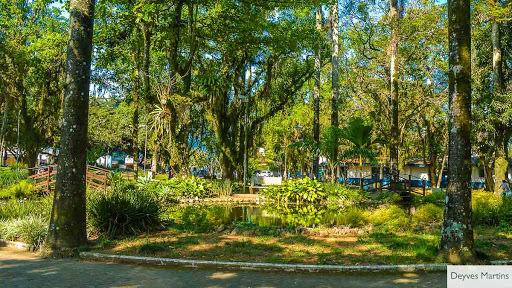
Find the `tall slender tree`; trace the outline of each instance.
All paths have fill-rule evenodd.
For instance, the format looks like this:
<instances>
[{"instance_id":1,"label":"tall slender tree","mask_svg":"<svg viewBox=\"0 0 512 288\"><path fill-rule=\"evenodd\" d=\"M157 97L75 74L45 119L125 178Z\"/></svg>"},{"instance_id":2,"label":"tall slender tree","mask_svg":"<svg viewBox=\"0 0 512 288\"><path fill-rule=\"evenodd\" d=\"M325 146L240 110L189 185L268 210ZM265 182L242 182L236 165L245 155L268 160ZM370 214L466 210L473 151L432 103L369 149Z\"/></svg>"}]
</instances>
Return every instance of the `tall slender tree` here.
<instances>
[{"instance_id":1,"label":"tall slender tree","mask_svg":"<svg viewBox=\"0 0 512 288\"><path fill-rule=\"evenodd\" d=\"M339 25L338 4L338 0L334 0L331 11L332 30L331 34L332 38L332 87L331 110L331 126L338 127L339 123L338 107L339 95ZM338 154L337 140L334 144L332 158L336 161ZM332 174L332 181L336 177Z\"/></svg>"},{"instance_id":2,"label":"tall slender tree","mask_svg":"<svg viewBox=\"0 0 512 288\"><path fill-rule=\"evenodd\" d=\"M69 32L66 66L66 85L64 96L63 121L61 131L61 138L58 162L59 166L48 238L49 245L56 250L80 246L87 242L86 223L86 155L90 77L94 11L95 0L71 0L70 5Z\"/></svg>"},{"instance_id":3,"label":"tall slender tree","mask_svg":"<svg viewBox=\"0 0 512 288\"><path fill-rule=\"evenodd\" d=\"M505 149L506 145L504 137L505 137L505 126L501 119L497 119L495 126L495 151L494 174L495 178L494 189L494 193L500 193L502 189L502 181L506 179L508 164ZM493 99L499 99L501 95L505 90L505 85L503 75L502 52L501 41L500 24L496 19L492 19L492 38L493 60ZM493 0L493 5L499 5L497 0ZM503 111L495 111L499 113Z\"/></svg>"},{"instance_id":4,"label":"tall slender tree","mask_svg":"<svg viewBox=\"0 0 512 288\"><path fill-rule=\"evenodd\" d=\"M476 258L474 246L473 229L471 221L472 216L471 197L471 77L471 38L470 15L470 0L448 0L449 68L449 149L449 181L446 198L443 228L442 226L440 247L444 257L451 263L461 264L474 262Z\"/></svg>"},{"instance_id":5,"label":"tall slender tree","mask_svg":"<svg viewBox=\"0 0 512 288\"><path fill-rule=\"evenodd\" d=\"M390 0L391 37L388 49L388 53L390 54L390 108L391 112L390 127L390 172L392 176L392 183L393 189L396 184L398 176L398 163L399 153L398 148L399 130L398 111L399 99L398 68L398 53L399 31L399 9L398 0Z\"/></svg>"},{"instance_id":6,"label":"tall slender tree","mask_svg":"<svg viewBox=\"0 0 512 288\"><path fill-rule=\"evenodd\" d=\"M320 100L321 72L321 48L322 44L321 39L317 39L315 53L315 59L314 94L314 98L313 102L314 108L313 134L314 140L318 148L320 141L320 135L319 104ZM316 25L317 35L321 35L322 25L322 9L320 5L316 9ZM314 178L319 178L319 158L318 153L313 153L313 167L312 172Z\"/></svg>"}]
</instances>

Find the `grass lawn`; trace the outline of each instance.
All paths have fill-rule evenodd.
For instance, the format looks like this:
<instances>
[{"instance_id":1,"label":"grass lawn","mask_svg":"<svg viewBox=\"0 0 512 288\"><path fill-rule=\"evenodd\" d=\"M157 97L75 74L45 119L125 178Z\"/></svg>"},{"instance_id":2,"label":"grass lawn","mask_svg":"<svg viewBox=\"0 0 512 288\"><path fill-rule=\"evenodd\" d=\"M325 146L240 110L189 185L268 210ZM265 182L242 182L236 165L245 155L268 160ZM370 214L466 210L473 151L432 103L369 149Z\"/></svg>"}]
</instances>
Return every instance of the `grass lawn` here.
<instances>
[{"instance_id":1,"label":"grass lawn","mask_svg":"<svg viewBox=\"0 0 512 288\"><path fill-rule=\"evenodd\" d=\"M416 232L388 233L371 232L356 236L331 235L327 236L305 235L286 233L280 236L258 236L251 232L233 233L228 232L214 233L185 233L175 229L171 229L166 231L113 241L99 241L92 249L97 252L131 255L139 255L172 258L207 260L285 263L364 265L369 264L403 264L440 262L437 256L437 246L439 242L439 233L435 231L420 233ZM487 260L512 259L512 234L500 232L496 229L477 229L475 234L477 250L487 256Z\"/></svg>"}]
</instances>

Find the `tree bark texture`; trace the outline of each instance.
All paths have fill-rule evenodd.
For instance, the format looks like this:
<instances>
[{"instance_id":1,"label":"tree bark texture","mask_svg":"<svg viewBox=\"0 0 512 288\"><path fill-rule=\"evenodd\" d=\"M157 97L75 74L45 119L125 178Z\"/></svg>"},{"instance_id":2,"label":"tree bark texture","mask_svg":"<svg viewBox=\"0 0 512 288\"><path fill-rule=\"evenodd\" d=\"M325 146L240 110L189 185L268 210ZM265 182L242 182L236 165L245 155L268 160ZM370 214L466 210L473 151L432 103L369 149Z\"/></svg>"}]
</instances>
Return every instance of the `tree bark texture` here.
<instances>
[{"instance_id":1,"label":"tree bark texture","mask_svg":"<svg viewBox=\"0 0 512 288\"><path fill-rule=\"evenodd\" d=\"M321 77L321 45L320 40L322 39L317 39L315 55L315 68L314 101L313 99L314 109L313 132L314 140L317 146L319 145L320 126L319 119L319 109ZM313 158L312 177L318 180L319 176L319 157L317 152L313 152ZM316 8L316 28L319 35L321 35L322 23L322 15L321 6Z\"/></svg>"},{"instance_id":2,"label":"tree bark texture","mask_svg":"<svg viewBox=\"0 0 512 288\"><path fill-rule=\"evenodd\" d=\"M398 0L390 0L391 37L389 45L388 52L390 55L390 107L391 112L390 135L390 141L389 145L390 149L390 172L392 176L392 188L394 188L398 179L398 163L399 153L398 149L399 129L398 112L399 96L398 92L399 87L398 80L398 53L399 31L399 11Z\"/></svg>"},{"instance_id":3,"label":"tree bark texture","mask_svg":"<svg viewBox=\"0 0 512 288\"><path fill-rule=\"evenodd\" d=\"M458 264L472 263L476 261L476 256L474 245L472 221L471 190L471 104L471 40L470 17L470 0L448 0L449 65L449 149L448 170L449 182L446 197L443 226L441 232L441 239L440 246L442 254L448 262Z\"/></svg>"},{"instance_id":4,"label":"tree bark texture","mask_svg":"<svg viewBox=\"0 0 512 288\"><path fill-rule=\"evenodd\" d=\"M339 99L339 24L338 5L338 1L336 0L333 5L331 10L332 28L332 87L331 110L331 126L338 127L339 125L338 105ZM333 158L337 160L338 154L338 143L336 143L333 153ZM332 177L331 182L334 182L335 178L335 174L336 168L331 170Z\"/></svg>"},{"instance_id":5,"label":"tree bark texture","mask_svg":"<svg viewBox=\"0 0 512 288\"><path fill-rule=\"evenodd\" d=\"M89 97L94 8L95 0L71 0L70 7L69 33L66 66L66 86L64 94L63 122L61 132L61 138L58 161L59 165L48 239L49 246L55 249L78 247L87 243L86 225L86 155Z\"/></svg>"}]
</instances>

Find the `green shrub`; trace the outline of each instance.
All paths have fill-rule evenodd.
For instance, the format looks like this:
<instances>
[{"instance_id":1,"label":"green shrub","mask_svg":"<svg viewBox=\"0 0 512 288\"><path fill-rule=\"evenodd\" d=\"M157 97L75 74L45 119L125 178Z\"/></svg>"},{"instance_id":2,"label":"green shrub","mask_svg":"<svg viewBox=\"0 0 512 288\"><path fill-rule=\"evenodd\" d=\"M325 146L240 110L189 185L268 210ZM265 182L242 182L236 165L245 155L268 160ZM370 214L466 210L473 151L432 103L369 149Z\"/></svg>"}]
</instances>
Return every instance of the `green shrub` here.
<instances>
[{"instance_id":1,"label":"green shrub","mask_svg":"<svg viewBox=\"0 0 512 288\"><path fill-rule=\"evenodd\" d=\"M14 198L19 199L30 198L34 198L41 195L41 191L40 190L35 188L30 182L26 180L23 180L7 188L2 189L0 192L0 198Z\"/></svg>"},{"instance_id":2,"label":"green shrub","mask_svg":"<svg viewBox=\"0 0 512 288\"><path fill-rule=\"evenodd\" d=\"M506 210L501 208L503 203L501 197L491 192L472 192L473 221L474 225L490 225L495 226L499 224L502 219L500 214Z\"/></svg>"},{"instance_id":3,"label":"green shrub","mask_svg":"<svg viewBox=\"0 0 512 288\"><path fill-rule=\"evenodd\" d=\"M345 205L351 204L364 201L368 199L368 194L366 191L362 191L358 189L354 189L337 184L324 183L324 188L329 198L329 202L341 203Z\"/></svg>"},{"instance_id":4,"label":"green shrub","mask_svg":"<svg viewBox=\"0 0 512 288\"><path fill-rule=\"evenodd\" d=\"M19 171L8 169L4 169L0 170L0 189L9 187L23 180L27 179L28 175L28 171L26 170L19 170Z\"/></svg>"},{"instance_id":5,"label":"green shrub","mask_svg":"<svg viewBox=\"0 0 512 288\"><path fill-rule=\"evenodd\" d=\"M436 191L424 197L415 197L415 201L416 200L422 203L435 203L433 204L440 203L445 203L446 199L446 195L445 191L441 190L436 190Z\"/></svg>"},{"instance_id":6,"label":"green shrub","mask_svg":"<svg viewBox=\"0 0 512 288\"><path fill-rule=\"evenodd\" d=\"M395 205L380 208L371 212L369 218L369 222L373 224L377 229L387 232L388 231L404 231L410 228L410 219L403 209Z\"/></svg>"},{"instance_id":7,"label":"green shrub","mask_svg":"<svg viewBox=\"0 0 512 288\"><path fill-rule=\"evenodd\" d=\"M269 199L286 202L301 203L319 203L324 201L327 199L327 195L322 184L316 180L311 179L306 177L306 178L298 180L288 181L284 182L282 186L272 186L262 191L262 195Z\"/></svg>"},{"instance_id":8,"label":"green shrub","mask_svg":"<svg viewBox=\"0 0 512 288\"><path fill-rule=\"evenodd\" d=\"M397 193L391 192L382 192L377 196L376 200L379 201L387 203L394 203L402 201L402 197Z\"/></svg>"},{"instance_id":9,"label":"green shrub","mask_svg":"<svg viewBox=\"0 0 512 288\"><path fill-rule=\"evenodd\" d=\"M107 237L111 239L118 235L135 234L139 232L152 230L156 228L160 228L162 224L162 208L160 203L155 195L147 192L130 189L119 191L114 189L108 193L90 195L87 204L88 216L89 224L100 233L106 233Z\"/></svg>"},{"instance_id":10,"label":"green shrub","mask_svg":"<svg viewBox=\"0 0 512 288\"><path fill-rule=\"evenodd\" d=\"M209 198L215 196L213 185L206 180L195 177L184 178L176 177L169 180L143 182L145 183L138 183L138 187L142 190L159 195L163 201L170 202L175 202L181 198L187 198L191 199L196 198Z\"/></svg>"},{"instance_id":11,"label":"green shrub","mask_svg":"<svg viewBox=\"0 0 512 288\"><path fill-rule=\"evenodd\" d=\"M10 241L20 241L35 247L40 247L47 235L49 222L47 218L39 216L32 215L27 217L5 220L0 222L0 236L4 239Z\"/></svg>"},{"instance_id":12,"label":"green shrub","mask_svg":"<svg viewBox=\"0 0 512 288\"><path fill-rule=\"evenodd\" d=\"M344 212L342 214L338 221L340 225L348 226L358 228L358 227L362 227L368 223L368 219L366 214L365 213L365 212L360 209L354 207L348 209Z\"/></svg>"},{"instance_id":13,"label":"green shrub","mask_svg":"<svg viewBox=\"0 0 512 288\"><path fill-rule=\"evenodd\" d=\"M443 208L430 203L421 206L416 210L412 217L413 225L430 224L434 224L441 223L443 219L443 215L444 211Z\"/></svg>"},{"instance_id":14,"label":"green shrub","mask_svg":"<svg viewBox=\"0 0 512 288\"><path fill-rule=\"evenodd\" d=\"M237 183L233 182L229 180L213 180L211 182L213 193L214 195L223 196L229 196L237 192L241 189L241 185Z\"/></svg>"},{"instance_id":15,"label":"green shrub","mask_svg":"<svg viewBox=\"0 0 512 288\"><path fill-rule=\"evenodd\" d=\"M14 219L19 218L23 218L29 216L39 216L49 220L51 214L53 199L52 197L44 197L36 200L21 201L15 200L11 200L4 203L0 203L0 220Z\"/></svg>"}]
</instances>

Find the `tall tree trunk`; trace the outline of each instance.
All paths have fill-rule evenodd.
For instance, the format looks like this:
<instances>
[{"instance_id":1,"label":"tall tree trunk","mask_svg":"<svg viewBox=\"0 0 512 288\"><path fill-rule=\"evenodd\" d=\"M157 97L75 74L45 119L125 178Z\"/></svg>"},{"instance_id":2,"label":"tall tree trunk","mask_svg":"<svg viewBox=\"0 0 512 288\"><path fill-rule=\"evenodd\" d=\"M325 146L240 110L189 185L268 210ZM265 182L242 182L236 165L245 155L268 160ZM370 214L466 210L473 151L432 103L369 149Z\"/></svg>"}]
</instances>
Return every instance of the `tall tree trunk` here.
<instances>
[{"instance_id":1,"label":"tall tree trunk","mask_svg":"<svg viewBox=\"0 0 512 288\"><path fill-rule=\"evenodd\" d=\"M494 167L492 161L490 161L484 156L479 156L481 164L484 169L485 187L484 186L485 191L490 192L494 192L494 184L493 173Z\"/></svg>"},{"instance_id":2,"label":"tall tree trunk","mask_svg":"<svg viewBox=\"0 0 512 288\"><path fill-rule=\"evenodd\" d=\"M153 177L157 175L159 166L160 158L160 153L161 145L159 141L155 140L154 142L152 159L151 166L151 170L153 174Z\"/></svg>"},{"instance_id":3,"label":"tall tree trunk","mask_svg":"<svg viewBox=\"0 0 512 288\"><path fill-rule=\"evenodd\" d=\"M5 103L2 120L2 126L0 130L0 142L1 140L0 147L0 166L5 165L4 160L3 162L4 156L3 158L4 152L4 135L6 127L7 120L7 116L9 109L9 97L7 93L6 93L4 97L5 99Z\"/></svg>"},{"instance_id":4,"label":"tall tree trunk","mask_svg":"<svg viewBox=\"0 0 512 288\"><path fill-rule=\"evenodd\" d=\"M506 157L504 140L505 128L503 123L501 120L497 120L495 126L496 133L495 138L495 153L494 174L495 178L494 189L494 193L499 194L502 190L502 183L506 178L507 174L508 162ZM499 23L493 20L492 27L492 36L493 58L493 95L496 100L499 98L505 89L503 74L501 38L500 27ZM502 111L495 111L499 114Z\"/></svg>"},{"instance_id":5,"label":"tall tree trunk","mask_svg":"<svg viewBox=\"0 0 512 288\"><path fill-rule=\"evenodd\" d=\"M448 262L458 264L472 263L476 261L476 256L474 245L472 221L471 192L471 72L471 40L470 17L470 0L448 0L449 69L449 158L448 162L449 172L449 184L447 190L443 226L441 232L440 250L442 254Z\"/></svg>"},{"instance_id":6,"label":"tall tree trunk","mask_svg":"<svg viewBox=\"0 0 512 288\"><path fill-rule=\"evenodd\" d=\"M314 140L317 146L319 146L319 135L320 131L319 116L319 109L321 77L321 38L316 40L315 63L315 74L314 97L314 111L313 128ZM312 177L318 179L319 177L319 157L316 151L313 154L313 158ZM316 25L317 35L321 35L322 23L322 15L321 6L316 8Z\"/></svg>"},{"instance_id":7,"label":"tall tree trunk","mask_svg":"<svg viewBox=\"0 0 512 288\"><path fill-rule=\"evenodd\" d=\"M134 166L133 168L137 179L138 175L139 149L138 146L139 122L139 110L140 88L139 67L138 62L139 64L139 58L140 50L138 47L136 53L134 53L131 60L135 63L135 67L133 71L134 90L133 93L133 109L134 109L132 117L132 138L133 158Z\"/></svg>"},{"instance_id":8,"label":"tall tree trunk","mask_svg":"<svg viewBox=\"0 0 512 288\"><path fill-rule=\"evenodd\" d=\"M338 0L335 0L333 4L331 13L332 25L332 88L331 111L331 126L338 127L339 125L338 112L339 90L339 25L338 4ZM335 163L335 167L332 173L332 184L334 181L335 176L334 174L337 169L338 163L337 164L338 154L338 143L336 143L333 153L333 158Z\"/></svg>"},{"instance_id":9,"label":"tall tree trunk","mask_svg":"<svg viewBox=\"0 0 512 288\"><path fill-rule=\"evenodd\" d=\"M48 238L49 245L55 250L77 247L87 243L86 226L86 155L89 97L94 8L95 0L72 0L70 4L69 37L68 41L66 71L67 72L62 126L59 159L59 166Z\"/></svg>"},{"instance_id":10,"label":"tall tree trunk","mask_svg":"<svg viewBox=\"0 0 512 288\"><path fill-rule=\"evenodd\" d=\"M388 50L390 57L390 103L391 116L390 135L390 164L391 182L392 189L394 189L398 180L398 164L399 156L398 145L399 134L398 111L399 90L398 79L398 53L399 31L399 13L398 0L390 0L391 37Z\"/></svg>"}]
</instances>

